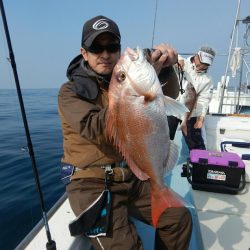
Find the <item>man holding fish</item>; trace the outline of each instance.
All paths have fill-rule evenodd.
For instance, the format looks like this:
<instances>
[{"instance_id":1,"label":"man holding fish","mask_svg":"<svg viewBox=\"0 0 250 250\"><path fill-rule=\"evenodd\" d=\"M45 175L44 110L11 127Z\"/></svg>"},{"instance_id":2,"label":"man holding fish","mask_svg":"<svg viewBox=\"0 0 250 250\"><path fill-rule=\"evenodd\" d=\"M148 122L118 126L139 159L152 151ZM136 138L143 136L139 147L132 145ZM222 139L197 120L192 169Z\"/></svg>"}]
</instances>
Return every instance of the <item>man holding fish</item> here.
<instances>
[{"instance_id":1,"label":"man holding fish","mask_svg":"<svg viewBox=\"0 0 250 250\"><path fill-rule=\"evenodd\" d=\"M173 191L164 185L164 175L175 166L178 155L178 150L175 144L170 140L167 116L172 115L180 116L188 111L185 106L174 100L178 96L179 86L173 67L177 60L177 52L167 44L156 45L152 51L127 48L121 56L121 38L119 28L115 22L105 16L97 16L87 21L83 27L80 55L73 59L67 70L68 82L62 85L58 98L58 109L61 120L64 140L64 154L62 158L62 178L67 184L66 188L71 207L77 217L70 225L71 235L86 233L95 249L143 249L142 243L130 218L133 217L155 227L155 249L188 249L192 230L192 219L189 211L185 206L184 201Z\"/></svg>"}]
</instances>

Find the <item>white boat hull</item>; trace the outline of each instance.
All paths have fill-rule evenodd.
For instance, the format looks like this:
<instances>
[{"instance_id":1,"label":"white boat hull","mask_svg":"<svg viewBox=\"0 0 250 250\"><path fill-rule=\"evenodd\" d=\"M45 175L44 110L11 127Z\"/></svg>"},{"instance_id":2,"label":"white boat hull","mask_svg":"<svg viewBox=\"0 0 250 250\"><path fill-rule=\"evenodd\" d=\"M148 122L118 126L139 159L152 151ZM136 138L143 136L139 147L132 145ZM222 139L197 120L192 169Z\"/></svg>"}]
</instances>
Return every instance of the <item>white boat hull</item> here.
<instances>
[{"instance_id":1,"label":"white boat hull","mask_svg":"<svg viewBox=\"0 0 250 250\"><path fill-rule=\"evenodd\" d=\"M242 92L240 92L240 99L237 92L238 91L229 91L226 89L224 94L223 101L222 111L220 111L224 114L233 114L237 112L236 108L238 104L239 105L239 109L242 109L242 107L249 107L250 109L250 93ZM214 113L218 113L221 95L221 91L217 89L218 90L213 90L213 93L211 101L209 105L209 112L213 114Z\"/></svg>"},{"instance_id":2,"label":"white boat hull","mask_svg":"<svg viewBox=\"0 0 250 250\"><path fill-rule=\"evenodd\" d=\"M207 149L212 150L216 150L221 151L220 146L221 142L228 140L250 142L250 115L239 115L241 116L236 115L232 116L226 115L207 115L205 121L206 141Z\"/></svg>"}]
</instances>

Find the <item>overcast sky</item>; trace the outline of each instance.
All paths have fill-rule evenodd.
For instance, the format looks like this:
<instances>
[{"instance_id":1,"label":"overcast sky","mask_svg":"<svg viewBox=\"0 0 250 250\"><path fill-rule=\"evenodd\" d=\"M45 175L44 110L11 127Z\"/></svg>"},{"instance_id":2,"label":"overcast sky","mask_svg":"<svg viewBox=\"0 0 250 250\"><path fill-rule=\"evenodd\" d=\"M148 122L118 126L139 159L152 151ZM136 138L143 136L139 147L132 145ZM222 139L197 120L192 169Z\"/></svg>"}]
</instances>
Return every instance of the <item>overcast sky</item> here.
<instances>
[{"instance_id":1,"label":"overcast sky","mask_svg":"<svg viewBox=\"0 0 250 250\"><path fill-rule=\"evenodd\" d=\"M102 14L113 19L119 25L122 36L122 49L128 47L151 47L156 6L156 0L54 0L5 0L4 4L18 72L21 88L59 88L66 80L66 70L69 63L79 52L82 26L85 21L94 16ZM230 38L235 18L238 0L158 0L154 39L154 45L163 42L168 43L175 47L179 53L195 53L203 45L208 45L214 48L219 55L228 53ZM1 19L0 24L0 88L15 88L14 80L11 67L6 59L9 55ZM225 57L218 56L210 70L216 84L225 70L226 64ZM240 17L244 18L250 14L250 0L242 0Z\"/></svg>"}]
</instances>

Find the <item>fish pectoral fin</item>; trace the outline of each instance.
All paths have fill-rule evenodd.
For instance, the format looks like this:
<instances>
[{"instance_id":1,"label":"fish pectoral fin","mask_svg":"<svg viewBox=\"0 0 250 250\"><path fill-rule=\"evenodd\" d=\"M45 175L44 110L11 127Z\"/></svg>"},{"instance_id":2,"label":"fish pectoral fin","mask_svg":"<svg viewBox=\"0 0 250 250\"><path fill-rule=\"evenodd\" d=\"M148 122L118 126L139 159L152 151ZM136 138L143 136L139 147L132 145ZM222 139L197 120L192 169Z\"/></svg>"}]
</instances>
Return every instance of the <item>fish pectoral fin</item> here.
<instances>
[{"instance_id":1,"label":"fish pectoral fin","mask_svg":"<svg viewBox=\"0 0 250 250\"><path fill-rule=\"evenodd\" d=\"M185 205L184 204L183 200L178 197L170 188L164 187L163 188L155 189L152 190L151 197L151 209L152 225L156 228L158 221L161 215L167 208L174 207L182 207Z\"/></svg>"},{"instance_id":2,"label":"fish pectoral fin","mask_svg":"<svg viewBox=\"0 0 250 250\"><path fill-rule=\"evenodd\" d=\"M164 98L163 97L165 108L166 113L168 116L171 115L176 117L180 117L187 112L189 112L188 108L183 104L178 101L175 100L169 97L165 96L163 96Z\"/></svg>"},{"instance_id":3,"label":"fish pectoral fin","mask_svg":"<svg viewBox=\"0 0 250 250\"><path fill-rule=\"evenodd\" d=\"M170 144L169 151L165 167L164 168L164 174L167 174L169 172L175 167L178 160L179 154L179 147L174 141L170 140Z\"/></svg>"},{"instance_id":4,"label":"fish pectoral fin","mask_svg":"<svg viewBox=\"0 0 250 250\"><path fill-rule=\"evenodd\" d=\"M149 176L140 169L130 158L131 157L126 157L125 155L125 158L131 170L135 175L137 178L143 181L148 180L149 178Z\"/></svg>"}]
</instances>

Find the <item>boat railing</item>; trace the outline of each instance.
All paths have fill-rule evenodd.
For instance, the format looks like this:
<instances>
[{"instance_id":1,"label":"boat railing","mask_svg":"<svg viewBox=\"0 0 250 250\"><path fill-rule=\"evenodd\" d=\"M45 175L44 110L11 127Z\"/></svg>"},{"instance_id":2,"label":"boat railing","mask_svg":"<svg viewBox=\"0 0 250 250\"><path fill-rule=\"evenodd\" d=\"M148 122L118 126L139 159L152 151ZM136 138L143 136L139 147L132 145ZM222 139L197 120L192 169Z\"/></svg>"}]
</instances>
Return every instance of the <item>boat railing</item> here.
<instances>
[{"instance_id":1,"label":"boat railing","mask_svg":"<svg viewBox=\"0 0 250 250\"><path fill-rule=\"evenodd\" d=\"M44 225L42 218L30 232L18 245L15 249L16 250L21 250L25 249L28 245L34 238L37 234L44 226ZM53 216L58 209L66 199L67 197L66 193L64 193L61 197L54 205L49 211L47 214L49 220L52 216Z\"/></svg>"}]
</instances>

